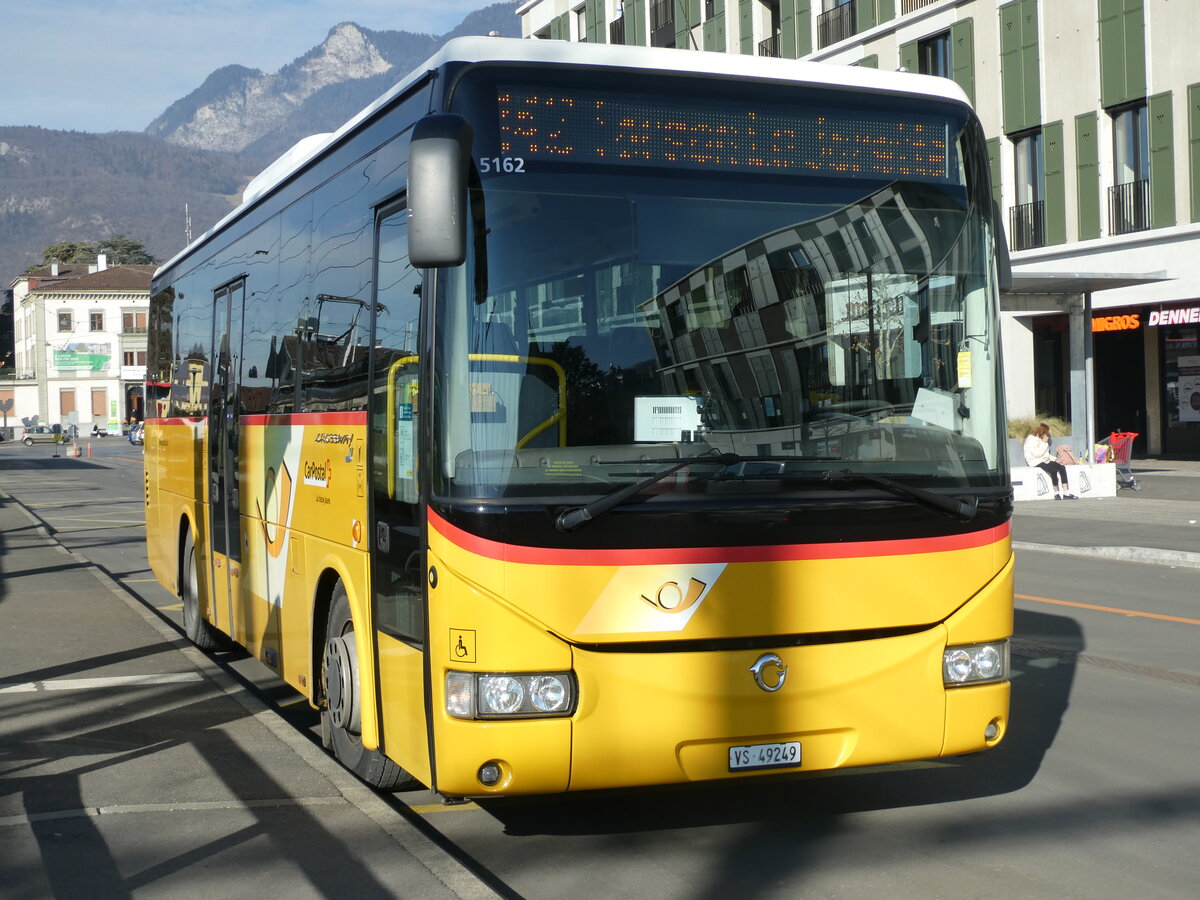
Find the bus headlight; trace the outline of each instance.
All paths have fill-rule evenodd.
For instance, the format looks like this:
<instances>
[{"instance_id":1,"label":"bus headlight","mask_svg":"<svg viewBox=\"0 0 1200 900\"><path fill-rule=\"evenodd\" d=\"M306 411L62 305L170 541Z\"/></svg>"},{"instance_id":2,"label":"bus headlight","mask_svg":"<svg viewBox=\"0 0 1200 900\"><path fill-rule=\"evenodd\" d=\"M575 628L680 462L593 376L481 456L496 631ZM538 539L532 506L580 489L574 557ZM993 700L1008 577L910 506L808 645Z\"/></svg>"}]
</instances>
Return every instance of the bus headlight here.
<instances>
[{"instance_id":1,"label":"bus headlight","mask_svg":"<svg viewBox=\"0 0 1200 900\"><path fill-rule=\"evenodd\" d=\"M575 702L574 678L570 672L516 673L475 673L449 670L446 676L446 711L451 716L464 719L481 718L510 718L556 716L568 716L574 712Z\"/></svg>"},{"instance_id":2,"label":"bus headlight","mask_svg":"<svg viewBox=\"0 0 1200 900\"><path fill-rule=\"evenodd\" d=\"M1009 646L1007 640L993 642L946 647L943 657L943 677L945 686L952 687L1005 680L1008 676L1009 664Z\"/></svg>"}]
</instances>

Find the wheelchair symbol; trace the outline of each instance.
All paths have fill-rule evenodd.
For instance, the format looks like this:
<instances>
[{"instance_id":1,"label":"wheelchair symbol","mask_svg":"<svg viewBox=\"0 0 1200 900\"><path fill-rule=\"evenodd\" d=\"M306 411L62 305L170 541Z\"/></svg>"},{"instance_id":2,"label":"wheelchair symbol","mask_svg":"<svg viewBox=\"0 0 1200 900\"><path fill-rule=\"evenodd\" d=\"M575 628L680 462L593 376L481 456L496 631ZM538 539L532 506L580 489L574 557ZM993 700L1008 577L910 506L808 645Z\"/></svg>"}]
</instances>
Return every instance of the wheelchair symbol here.
<instances>
[{"instance_id":1,"label":"wheelchair symbol","mask_svg":"<svg viewBox=\"0 0 1200 900\"><path fill-rule=\"evenodd\" d=\"M476 632L472 630L450 629L450 655L452 660L458 662L476 662Z\"/></svg>"}]
</instances>

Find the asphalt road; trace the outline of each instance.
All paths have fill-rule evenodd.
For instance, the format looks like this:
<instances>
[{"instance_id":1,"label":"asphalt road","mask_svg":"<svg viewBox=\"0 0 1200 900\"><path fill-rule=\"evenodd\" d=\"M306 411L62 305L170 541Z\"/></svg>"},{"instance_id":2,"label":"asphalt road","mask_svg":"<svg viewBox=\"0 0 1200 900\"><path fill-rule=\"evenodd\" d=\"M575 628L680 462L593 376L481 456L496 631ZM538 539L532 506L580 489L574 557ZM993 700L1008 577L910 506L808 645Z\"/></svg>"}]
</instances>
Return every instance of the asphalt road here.
<instances>
[{"instance_id":1,"label":"asphalt road","mask_svg":"<svg viewBox=\"0 0 1200 900\"><path fill-rule=\"evenodd\" d=\"M1010 734L996 751L965 758L752 783L442 805L424 790L389 797L384 815L419 825L444 852L501 895L533 898L653 896L657 899L708 897L1103 897L1176 898L1200 895L1195 855L1200 845L1200 597L1195 570L1022 551L1018 554L1014 692ZM170 623L178 623L175 601L152 581L142 549L140 449L110 438L93 443L93 459L54 459L49 448L0 446L0 486L47 523L61 543L88 558ZM231 656L220 660L234 678L245 679L286 727L315 742L315 718L255 662ZM195 895L207 891L198 871Z\"/></svg>"}]
</instances>

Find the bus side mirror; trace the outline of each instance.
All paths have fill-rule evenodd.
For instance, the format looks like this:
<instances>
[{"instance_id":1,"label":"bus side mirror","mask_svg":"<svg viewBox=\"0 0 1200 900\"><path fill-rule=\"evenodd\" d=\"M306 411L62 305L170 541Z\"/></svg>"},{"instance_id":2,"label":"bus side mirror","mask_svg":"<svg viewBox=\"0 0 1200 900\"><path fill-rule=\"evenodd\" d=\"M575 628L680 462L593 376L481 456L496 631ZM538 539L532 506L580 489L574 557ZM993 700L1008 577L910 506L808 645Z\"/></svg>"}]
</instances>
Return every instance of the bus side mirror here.
<instances>
[{"instance_id":1,"label":"bus side mirror","mask_svg":"<svg viewBox=\"0 0 1200 900\"><path fill-rule=\"evenodd\" d=\"M431 114L417 121L413 129L409 151L408 192L408 247L410 263L417 268L447 267L460 265L466 259L467 221L467 191L472 133L469 123L460 116L449 114Z\"/></svg>"}]
</instances>

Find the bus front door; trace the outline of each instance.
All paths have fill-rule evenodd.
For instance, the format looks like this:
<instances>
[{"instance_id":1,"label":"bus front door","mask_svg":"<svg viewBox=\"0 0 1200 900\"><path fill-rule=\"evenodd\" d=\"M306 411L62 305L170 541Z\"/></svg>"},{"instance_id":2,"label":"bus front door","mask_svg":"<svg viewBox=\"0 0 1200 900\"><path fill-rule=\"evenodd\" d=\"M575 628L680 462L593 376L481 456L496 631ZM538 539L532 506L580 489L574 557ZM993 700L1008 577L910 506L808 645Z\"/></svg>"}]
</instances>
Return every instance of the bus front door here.
<instances>
[{"instance_id":1,"label":"bus front door","mask_svg":"<svg viewBox=\"0 0 1200 900\"><path fill-rule=\"evenodd\" d=\"M213 624L237 640L233 602L241 555L238 465L238 393L244 288L244 280L239 280L216 290L214 298L213 364L208 439L209 530L211 538L210 582L212 586L211 613Z\"/></svg>"},{"instance_id":2,"label":"bus front door","mask_svg":"<svg viewBox=\"0 0 1200 900\"><path fill-rule=\"evenodd\" d=\"M373 309L373 384L370 415L373 613L379 670L379 697L383 751L417 778L429 784L429 759L424 703L425 603L418 479L418 436L422 405L418 389L421 272L408 265L406 212L402 206L385 210L377 220L376 293Z\"/></svg>"}]
</instances>

